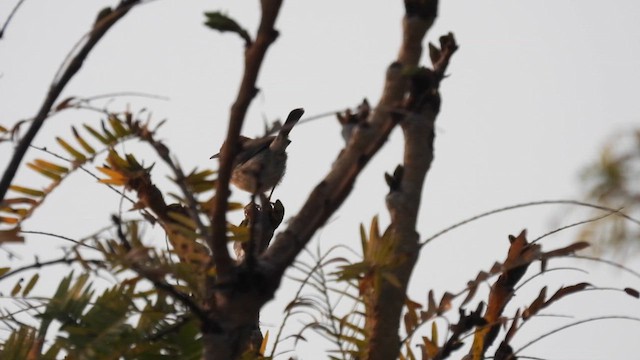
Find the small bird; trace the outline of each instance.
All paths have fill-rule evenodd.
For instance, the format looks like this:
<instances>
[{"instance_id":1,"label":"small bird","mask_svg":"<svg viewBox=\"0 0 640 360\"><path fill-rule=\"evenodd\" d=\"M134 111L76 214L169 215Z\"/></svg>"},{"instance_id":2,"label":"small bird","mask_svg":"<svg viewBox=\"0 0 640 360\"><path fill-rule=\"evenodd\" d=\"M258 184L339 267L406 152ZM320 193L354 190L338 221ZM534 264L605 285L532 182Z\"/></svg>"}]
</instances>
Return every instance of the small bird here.
<instances>
[{"instance_id":1,"label":"small bird","mask_svg":"<svg viewBox=\"0 0 640 360\"><path fill-rule=\"evenodd\" d=\"M253 139L248 137L240 136L239 141L240 148L234 160L231 181L232 184L241 189L254 194L263 193L268 190L274 188L281 180L285 172L287 156L286 149L291 142L288 137L289 133L304 113L302 107L291 111L277 135ZM212 156L211 158L219 158L219 153Z\"/></svg>"}]
</instances>

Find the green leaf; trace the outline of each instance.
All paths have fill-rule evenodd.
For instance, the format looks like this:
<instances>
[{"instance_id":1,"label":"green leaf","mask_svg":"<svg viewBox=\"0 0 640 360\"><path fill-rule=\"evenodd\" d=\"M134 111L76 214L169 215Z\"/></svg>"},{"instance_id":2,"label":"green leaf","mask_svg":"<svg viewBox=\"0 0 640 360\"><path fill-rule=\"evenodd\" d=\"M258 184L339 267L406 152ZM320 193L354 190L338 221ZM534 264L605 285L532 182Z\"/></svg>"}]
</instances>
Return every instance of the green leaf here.
<instances>
[{"instance_id":1,"label":"green leaf","mask_svg":"<svg viewBox=\"0 0 640 360\"><path fill-rule=\"evenodd\" d=\"M44 338L49 326L54 319L59 321L63 324L72 323L76 323L83 314L93 295L90 285L86 285L89 279L89 274L83 274L77 278L72 286L73 276L73 272L66 277L62 279L54 295L48 303L43 313L38 316L42 319L38 333L39 336Z\"/></svg>"},{"instance_id":2,"label":"green leaf","mask_svg":"<svg viewBox=\"0 0 640 360\"><path fill-rule=\"evenodd\" d=\"M22 284L23 280L24 279L19 279L14 286L10 293L12 297L14 297L19 293L22 288L21 282Z\"/></svg>"},{"instance_id":3,"label":"green leaf","mask_svg":"<svg viewBox=\"0 0 640 360\"><path fill-rule=\"evenodd\" d=\"M11 185L10 188L13 191L20 193L37 197L43 197L45 194L45 192L38 190L33 189L14 185Z\"/></svg>"},{"instance_id":4,"label":"green leaf","mask_svg":"<svg viewBox=\"0 0 640 360\"><path fill-rule=\"evenodd\" d=\"M46 161L39 159L35 159L33 162L35 165L43 169L45 169L54 172L54 173L63 174L67 173L70 170L66 167L62 166Z\"/></svg>"},{"instance_id":5,"label":"green leaf","mask_svg":"<svg viewBox=\"0 0 640 360\"><path fill-rule=\"evenodd\" d=\"M59 181L61 180L61 176L60 175L50 171L46 169L44 169L32 163L27 163L26 166L35 171L46 177L47 177L55 181Z\"/></svg>"},{"instance_id":6,"label":"green leaf","mask_svg":"<svg viewBox=\"0 0 640 360\"><path fill-rule=\"evenodd\" d=\"M84 359L119 359L135 344L144 348L147 344L138 340L131 325L127 323L133 304L133 294L134 287L127 284L121 284L105 291L88 306L88 311L82 312L75 321L68 323L61 329L68 334L63 340L66 344L65 349L70 352L71 358Z\"/></svg>"},{"instance_id":7,"label":"green leaf","mask_svg":"<svg viewBox=\"0 0 640 360\"><path fill-rule=\"evenodd\" d=\"M99 141L105 145L109 145L111 142L105 137L96 130L90 126L86 124L83 124L83 127L93 136Z\"/></svg>"},{"instance_id":8,"label":"green leaf","mask_svg":"<svg viewBox=\"0 0 640 360\"><path fill-rule=\"evenodd\" d=\"M366 231L363 224L360 224L360 236L362 251L363 254L367 254L367 246L368 240L367 236Z\"/></svg>"},{"instance_id":9,"label":"green leaf","mask_svg":"<svg viewBox=\"0 0 640 360\"><path fill-rule=\"evenodd\" d=\"M107 128L104 121L101 121L101 125L103 132L107 139L108 139L109 143L113 143L117 142L117 137L112 134Z\"/></svg>"},{"instance_id":10,"label":"green leaf","mask_svg":"<svg viewBox=\"0 0 640 360\"><path fill-rule=\"evenodd\" d=\"M129 166L129 168L131 168L134 170L142 169L144 168L142 164L139 163L133 154L126 154L126 161L128 162Z\"/></svg>"},{"instance_id":11,"label":"green leaf","mask_svg":"<svg viewBox=\"0 0 640 360\"><path fill-rule=\"evenodd\" d=\"M18 330L14 330L5 342L4 342L0 348L0 359L15 360L29 359L29 352L36 344L36 334L35 329L25 326L21 326Z\"/></svg>"},{"instance_id":12,"label":"green leaf","mask_svg":"<svg viewBox=\"0 0 640 360\"><path fill-rule=\"evenodd\" d=\"M191 190L196 193L200 193L208 191L213 190L216 184L216 180L206 178L216 173L215 171L209 170L205 170L198 172L194 169L185 179L185 181ZM175 182L177 180L171 179Z\"/></svg>"},{"instance_id":13,"label":"green leaf","mask_svg":"<svg viewBox=\"0 0 640 360\"><path fill-rule=\"evenodd\" d=\"M58 355L59 353L62 349L62 345L58 342L56 340L49 348L41 357L40 360L55 360L60 358Z\"/></svg>"},{"instance_id":14,"label":"green leaf","mask_svg":"<svg viewBox=\"0 0 640 360\"><path fill-rule=\"evenodd\" d=\"M241 38L245 40L245 45L250 45L252 41L247 31L239 25L236 21L225 15L220 12L206 12L205 15L206 18L205 25L210 28L222 32L232 32L238 34Z\"/></svg>"},{"instance_id":15,"label":"green leaf","mask_svg":"<svg viewBox=\"0 0 640 360\"><path fill-rule=\"evenodd\" d=\"M72 131L74 136L78 142L87 153L94 154L96 153L95 149L91 146L81 137L76 128L72 126Z\"/></svg>"},{"instance_id":16,"label":"green leaf","mask_svg":"<svg viewBox=\"0 0 640 360\"><path fill-rule=\"evenodd\" d=\"M182 214L178 212L170 211L167 214L169 218L173 220L177 223L182 225L187 228L193 231L196 227L196 223L188 216Z\"/></svg>"},{"instance_id":17,"label":"green leaf","mask_svg":"<svg viewBox=\"0 0 640 360\"><path fill-rule=\"evenodd\" d=\"M28 296L28 295L31 291L37 282L39 278L39 274L35 273L33 276L25 287L23 291L23 296Z\"/></svg>"},{"instance_id":18,"label":"green leaf","mask_svg":"<svg viewBox=\"0 0 640 360\"><path fill-rule=\"evenodd\" d=\"M112 128L115 132L118 137L123 137L130 134L130 131L124 128L121 122L118 118L114 116L110 116L108 120Z\"/></svg>"},{"instance_id":19,"label":"green leaf","mask_svg":"<svg viewBox=\"0 0 640 360\"><path fill-rule=\"evenodd\" d=\"M363 262L359 262L343 266L341 266L339 271L336 274L339 280L358 279L364 274L370 271L372 267L371 264L366 261L361 261Z\"/></svg>"},{"instance_id":20,"label":"green leaf","mask_svg":"<svg viewBox=\"0 0 640 360\"><path fill-rule=\"evenodd\" d=\"M401 289L402 287L402 285L400 281L393 273L384 271L381 274L384 279L386 280L393 286Z\"/></svg>"},{"instance_id":21,"label":"green leaf","mask_svg":"<svg viewBox=\"0 0 640 360\"><path fill-rule=\"evenodd\" d=\"M114 149L110 149L109 152L108 159L107 159L109 164L114 166L113 167L116 169L120 169L121 170L130 168L130 164L128 161L121 157L119 155Z\"/></svg>"},{"instance_id":22,"label":"green leaf","mask_svg":"<svg viewBox=\"0 0 640 360\"><path fill-rule=\"evenodd\" d=\"M56 141L71 155L77 160L81 162L82 162L86 161L86 157L81 153L70 145L60 137L56 137Z\"/></svg>"},{"instance_id":23,"label":"green leaf","mask_svg":"<svg viewBox=\"0 0 640 360\"><path fill-rule=\"evenodd\" d=\"M378 220L378 216L374 216L371 222L370 228L370 232L369 237L370 235L370 241L375 242L379 241L381 236L380 233L379 225Z\"/></svg>"},{"instance_id":24,"label":"green leaf","mask_svg":"<svg viewBox=\"0 0 640 360\"><path fill-rule=\"evenodd\" d=\"M229 240L232 241L244 242L249 240L250 233L250 229L248 227L242 226L236 226L232 224L228 224L227 229L231 234L229 237Z\"/></svg>"}]
</instances>

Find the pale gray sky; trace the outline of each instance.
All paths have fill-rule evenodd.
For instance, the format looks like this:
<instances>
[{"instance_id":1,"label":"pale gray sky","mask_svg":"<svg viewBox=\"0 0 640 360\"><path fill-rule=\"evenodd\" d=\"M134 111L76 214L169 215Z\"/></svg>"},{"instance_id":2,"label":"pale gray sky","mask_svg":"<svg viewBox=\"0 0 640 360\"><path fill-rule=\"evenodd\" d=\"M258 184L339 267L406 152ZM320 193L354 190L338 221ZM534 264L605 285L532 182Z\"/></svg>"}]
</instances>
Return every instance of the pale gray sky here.
<instances>
[{"instance_id":1,"label":"pale gray sky","mask_svg":"<svg viewBox=\"0 0 640 360\"><path fill-rule=\"evenodd\" d=\"M431 41L452 30L460 45L441 89L444 104L437 123L436 159L427 180L419 226L422 239L463 218L497 207L534 200L580 197L579 171L597 155L608 135L640 125L640 106L637 99L640 80L640 3L636 0L593 1L545 0L515 1L441 0L440 16L427 38ZM203 11L224 10L254 34L258 17L257 2L158 0L136 9L106 35L62 96L87 96L120 91L139 91L170 97L170 102L136 98L114 101L109 108L121 109L124 104L152 110L156 119L169 119L160 132L186 169L218 165L207 158L218 149L225 133L229 107L235 97L241 72L243 47L240 39L205 29ZM365 97L375 104L381 91L385 68L394 59L400 38L401 1L285 1L277 25L282 35L269 51L258 84L262 91L251 106L244 133L252 136L262 132L263 118L282 117L295 107L305 107L307 116L354 106ZM92 23L97 10L116 1L80 0L26 0L0 43L0 124L7 125L35 114L62 59ZM570 207L548 206L516 211L475 222L432 243L425 252L412 280L411 297L424 303L428 289L457 291L480 270L488 270L494 261L504 259L508 235L527 227L531 238L586 216ZM119 198L79 172L53 196L24 227L78 238L109 223L108 215L118 209ZM293 214L328 168L343 144L336 119L329 117L294 128L287 174L275 196L283 200L289 214ZM368 224L376 213L386 225L384 171L392 171L401 159L401 135L395 131L389 143L363 173L354 192L319 237L324 247L343 242L358 248L358 223ZM610 320L574 328L551 337L528 349L524 354L552 359L621 359L638 354L639 344L631 340L640 327L637 323ZM574 315L580 318L609 314L640 314L638 301L612 292L593 292L562 301L548 313ZM49 119L34 144L56 149L55 136L69 137L71 125L100 120L91 112L68 112ZM639 286L639 280L602 266L579 263L591 271L588 281L601 286ZM276 324L291 288L288 284L262 318L266 326ZM540 319L514 343L516 348L538 334L555 328L556 320ZM29 251L51 251L62 244L47 237L27 237ZM560 285L581 281L585 277L567 273L546 275L553 291ZM547 249L572 241L573 233L565 232L544 241ZM24 184L42 183L30 170L22 170L17 181ZM4 170L12 149L8 143L0 145L0 164ZM302 359L324 358L305 344L298 352ZM0 21L17 1L0 1ZM245 201L245 196L236 191L235 199ZM44 155L31 150L27 158ZM529 288L536 293L542 280ZM522 293L523 303L533 300ZM628 264L638 270L638 260Z\"/></svg>"}]
</instances>

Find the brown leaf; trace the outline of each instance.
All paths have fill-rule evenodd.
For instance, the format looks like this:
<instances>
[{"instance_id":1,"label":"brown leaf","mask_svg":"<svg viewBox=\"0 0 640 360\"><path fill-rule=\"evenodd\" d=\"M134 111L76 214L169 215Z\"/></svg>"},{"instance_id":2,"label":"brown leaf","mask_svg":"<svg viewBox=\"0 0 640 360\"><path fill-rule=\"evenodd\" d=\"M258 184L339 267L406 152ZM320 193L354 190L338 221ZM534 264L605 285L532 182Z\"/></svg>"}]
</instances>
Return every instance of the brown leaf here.
<instances>
[{"instance_id":1,"label":"brown leaf","mask_svg":"<svg viewBox=\"0 0 640 360\"><path fill-rule=\"evenodd\" d=\"M430 290L428 295L428 299L427 310L420 313L422 322L432 318L437 312L437 309L433 290Z\"/></svg>"},{"instance_id":2,"label":"brown leaf","mask_svg":"<svg viewBox=\"0 0 640 360\"><path fill-rule=\"evenodd\" d=\"M497 274L501 272L502 272L502 268L503 264L499 262L495 262L491 268L490 270L490 274Z\"/></svg>"},{"instance_id":3,"label":"brown leaf","mask_svg":"<svg viewBox=\"0 0 640 360\"><path fill-rule=\"evenodd\" d=\"M570 294L582 291L587 287L591 286L591 284L584 282L569 286L563 287L556 291L553 296L551 296L545 305L545 307L551 303L556 301Z\"/></svg>"},{"instance_id":4,"label":"brown leaf","mask_svg":"<svg viewBox=\"0 0 640 360\"><path fill-rule=\"evenodd\" d=\"M627 288L624 289L624 292L631 296L636 298L640 298L640 293L635 289L627 287Z\"/></svg>"},{"instance_id":5,"label":"brown leaf","mask_svg":"<svg viewBox=\"0 0 640 360\"><path fill-rule=\"evenodd\" d=\"M75 101L75 97L72 96L67 98L62 101L55 107L55 111L59 111L69 107L69 105L74 99Z\"/></svg>"},{"instance_id":6,"label":"brown leaf","mask_svg":"<svg viewBox=\"0 0 640 360\"><path fill-rule=\"evenodd\" d=\"M422 338L423 342L422 346L427 355L427 359L431 359L432 358L438 353L439 349L438 344L433 341L432 341L428 338L423 336Z\"/></svg>"},{"instance_id":7,"label":"brown leaf","mask_svg":"<svg viewBox=\"0 0 640 360\"><path fill-rule=\"evenodd\" d=\"M25 241L23 236L19 235L21 229L20 227L16 227L11 229L5 230L0 230L0 244L7 242L21 243Z\"/></svg>"},{"instance_id":8,"label":"brown leaf","mask_svg":"<svg viewBox=\"0 0 640 360\"><path fill-rule=\"evenodd\" d=\"M502 341L495 353L494 358L494 360L503 360L516 359L513 355L513 350L511 346L509 345L504 341Z\"/></svg>"},{"instance_id":9,"label":"brown leaf","mask_svg":"<svg viewBox=\"0 0 640 360\"><path fill-rule=\"evenodd\" d=\"M442 297L440 301L440 303L438 307L438 314L441 314L445 312L451 308L451 304L452 300L454 297L454 295L448 292L445 292Z\"/></svg>"},{"instance_id":10,"label":"brown leaf","mask_svg":"<svg viewBox=\"0 0 640 360\"><path fill-rule=\"evenodd\" d=\"M477 291L478 287L478 283L474 281L470 281L467 285L468 292L467 295L461 304L462 306L468 303L475 295Z\"/></svg>"},{"instance_id":11,"label":"brown leaf","mask_svg":"<svg viewBox=\"0 0 640 360\"><path fill-rule=\"evenodd\" d=\"M543 258L558 257L570 255L578 251L586 248L590 246L589 242L581 241L572 244L563 248L558 249L554 250L544 253Z\"/></svg>"},{"instance_id":12,"label":"brown leaf","mask_svg":"<svg viewBox=\"0 0 640 360\"><path fill-rule=\"evenodd\" d=\"M436 64L440 59L441 55L441 50L431 43L428 44L429 48L429 55L432 62L432 64Z\"/></svg>"},{"instance_id":13,"label":"brown leaf","mask_svg":"<svg viewBox=\"0 0 640 360\"><path fill-rule=\"evenodd\" d=\"M469 281L467 284L468 293L461 305L465 305L466 304L474 297L481 282L483 282L490 278L491 274L488 273L484 271L480 271L477 275L475 279L473 281Z\"/></svg>"},{"instance_id":14,"label":"brown leaf","mask_svg":"<svg viewBox=\"0 0 640 360\"><path fill-rule=\"evenodd\" d=\"M541 290L537 298L530 304L528 308L524 310L522 317L525 321L526 320L537 313L540 309L544 307L546 295L547 288L546 286L541 289Z\"/></svg>"},{"instance_id":15,"label":"brown leaf","mask_svg":"<svg viewBox=\"0 0 640 360\"><path fill-rule=\"evenodd\" d=\"M518 309L514 317L510 327L505 336L505 340L504 341L505 343L509 343L517 331L518 329L518 322L520 318L520 309Z\"/></svg>"},{"instance_id":16,"label":"brown leaf","mask_svg":"<svg viewBox=\"0 0 640 360\"><path fill-rule=\"evenodd\" d=\"M408 298L405 301L405 306L407 307L407 311L404 317L405 326L405 330L408 334L414 329L415 329L418 324L418 315L417 310L421 308L421 304L413 301Z\"/></svg>"},{"instance_id":17,"label":"brown leaf","mask_svg":"<svg viewBox=\"0 0 640 360\"><path fill-rule=\"evenodd\" d=\"M546 259L541 259L540 262L540 268L541 273L545 272L547 269L548 264L548 260Z\"/></svg>"}]
</instances>

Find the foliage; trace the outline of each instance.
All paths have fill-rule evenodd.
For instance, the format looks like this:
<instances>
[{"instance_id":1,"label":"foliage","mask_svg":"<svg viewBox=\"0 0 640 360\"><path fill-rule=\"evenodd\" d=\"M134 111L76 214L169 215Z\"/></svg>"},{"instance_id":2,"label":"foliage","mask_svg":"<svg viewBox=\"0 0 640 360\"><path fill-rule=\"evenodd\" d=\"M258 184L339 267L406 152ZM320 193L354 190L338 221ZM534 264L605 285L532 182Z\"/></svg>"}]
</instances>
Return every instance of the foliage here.
<instances>
[{"instance_id":1,"label":"foliage","mask_svg":"<svg viewBox=\"0 0 640 360\"><path fill-rule=\"evenodd\" d=\"M547 295L548 288L544 285L529 303L515 297L516 291L535 278L561 268L549 269L548 265L553 259L571 257L575 252L587 248L589 243L579 242L543 253L541 245L527 241L525 230L517 236L509 236L510 244L506 260L494 263L488 271L480 271L473 280L468 281L464 289L456 293L446 292L437 300L433 290L428 291L426 304L422 304L407 298L402 321L404 325L403 351L398 358L405 359L446 359L465 346L465 338L473 336L469 359L483 359L492 345L498 343L493 357L497 359L513 359L525 348L515 349L510 345L524 325L561 299L587 291L598 290L597 286L584 282L559 287L551 296ZM328 340L334 347L328 351L331 359L349 359L361 357L370 338L362 326L365 316L362 295L367 292L376 291L389 263L389 252L381 251L370 252L367 247L371 237L389 236L380 234L378 221L375 217L371 223L369 236L361 226L362 253L367 254L361 261L353 262L344 257L332 255L341 248L332 248L324 252L309 253L314 266L301 262L295 267L302 276L293 278L300 283L300 289L285 310L285 315L280 332L291 317L299 316L304 325L300 331L286 338L297 341L307 341L306 331L312 330ZM495 278L488 296L475 301L474 311L466 309L478 296L479 287ZM449 319L451 311L459 315L459 319L446 330L439 329L437 319ZM524 280L524 276L532 263L540 263L540 271ZM631 288L617 289L634 298L640 298L637 290ZM517 299L513 316L506 316L505 308ZM422 334L422 328L430 325L430 334ZM601 320L618 317L612 316L583 321ZM639 321L637 318L620 317Z\"/></svg>"},{"instance_id":2,"label":"foliage","mask_svg":"<svg viewBox=\"0 0 640 360\"><path fill-rule=\"evenodd\" d=\"M634 215L640 213L640 196L637 185L637 180L640 176L640 131L637 130L614 136L602 149L599 159L584 170L583 179L587 189L587 195L589 199L610 208L617 209L625 214ZM639 249L638 241L640 234L638 227L619 216L611 216L599 222L590 224L579 235L581 239L592 241L598 246L598 251L611 250L623 254L628 254Z\"/></svg>"},{"instance_id":3,"label":"foliage","mask_svg":"<svg viewBox=\"0 0 640 360\"><path fill-rule=\"evenodd\" d=\"M43 191L26 186L12 186L11 190L23 196L6 199L4 211L12 216L3 219L11 228L3 231L3 241L18 242L22 223L76 170L83 169L100 155L107 153L106 164L97 168L108 177L99 180L108 187L119 186L139 192L138 201L133 204L133 209L138 209L143 218L122 223L118 217L113 217L118 236L114 239L102 232L74 244L68 253L73 254L57 261L80 264L83 269L81 277L74 278L72 274L62 280L55 295L49 299L40 299L47 308L36 317L40 320L37 329L23 324L4 345L3 352L8 358L29 352L37 353L42 346L52 323L56 322L60 334L49 347L48 353L53 359L59 352L67 354L69 359L91 359L128 358L132 359L183 358L200 359L202 350L198 342L199 322L183 305L161 289L164 285L176 294L184 290L185 297L199 302L204 295L202 287L203 269L209 261L207 251L199 241L194 222L185 214L184 202L167 205L162 194L151 181L152 166L144 167L131 153L121 157L114 149L114 145L133 139L146 141L168 159L167 149L153 138L157 128L150 129L149 123L134 119L131 113L109 113L99 130L87 124L83 126L89 135L104 148L100 150L73 127L72 132L78 146L74 146L60 137L57 141L70 158L50 153L71 165L66 167L44 159L35 159L26 166L52 181ZM215 171L195 169L179 180L188 190L193 200L211 191L216 182L211 178ZM161 225L173 247L165 250L144 245L139 226L140 222ZM91 288L91 273L99 270L120 276L120 284L96 294ZM11 296L26 299L38 280L37 273L23 288L20 281L16 283ZM3 268L1 281L26 268ZM195 204L202 213L208 211L210 199L204 198ZM18 321L10 314L6 314L5 321ZM171 287L164 281L168 278L177 285ZM146 278L146 289L138 290ZM130 277L131 270L139 275ZM132 323L131 318L138 319L136 324Z\"/></svg>"},{"instance_id":4,"label":"foliage","mask_svg":"<svg viewBox=\"0 0 640 360\"><path fill-rule=\"evenodd\" d=\"M206 12L205 15L207 19L205 25L210 28L222 32L228 32L237 33L245 42L247 46L251 44L252 41L248 32L238 24L235 20L220 12Z\"/></svg>"},{"instance_id":5,"label":"foliage","mask_svg":"<svg viewBox=\"0 0 640 360\"><path fill-rule=\"evenodd\" d=\"M229 134L220 154L220 171L195 168L185 173L169 147L157 137L159 125L128 110L120 112L101 110L100 126L86 122L80 130L71 126L71 138L56 137L60 150L40 149L50 156L34 159L25 165L49 181L43 189L31 184L11 184L9 197L1 196L0 209L0 245L24 242L24 223L77 170L84 171L131 203L132 215L113 214L111 226L80 240L70 239L60 258L0 268L0 282L36 270L28 281L16 280L9 297L12 307L0 308L0 316L9 335L0 342L1 359L178 359L259 359L277 357L286 340L307 341L311 330L325 338L332 346L327 355L333 359L377 358L380 349L402 359L447 359L467 345L469 359L483 359L492 351L494 359L515 359L521 350L511 346L525 324L562 299L600 288L585 282L560 286L550 297L544 284L530 301L514 295L530 280L549 271L548 264L560 258L570 258L589 244L581 241L545 252L537 240L529 241L524 230L517 236L510 236L506 259L479 273L458 292L445 291L437 298L433 289L424 289L425 303L407 298L408 281L421 249L433 238L472 220L464 221L420 243L415 227L422 184L433 158L434 123L441 104L439 89L451 57L458 47L452 33L440 37L439 46L428 44L432 68L419 66L420 44L437 13L437 1L405 0L405 35L398 60L389 66L383 98L374 112L365 99L356 111L347 110L337 116L347 143L327 177L315 188L305 206L276 238L273 234L283 221L285 208L279 200L273 202L263 194L254 194L249 205L228 203L228 187L243 118L256 91L255 80L267 47L278 36L273 26L281 2L263 2L263 19L254 40L236 20L219 12L206 12L206 26L217 31L235 33L245 40L246 72L230 121ZM311 253L305 247L315 232L345 200L362 168L377 153L397 125L403 129L407 148L404 161L392 175L384 174L390 191L386 198L391 220L384 230L375 216L367 230L360 226L361 250L348 257L345 245ZM138 1L122 0L116 9L103 9L91 29L87 42L56 81L37 118L0 129L0 140L29 146L41 123L53 113L90 106L88 101L73 96L56 103L58 96L100 37ZM272 340L260 330L259 311L273 297L287 269L293 269L300 288L286 308L283 322ZM601 201L610 196L625 199L636 193L620 192L627 180L620 167L627 157L603 163L607 174L593 192ZM64 264L69 270L52 296L32 296L45 267ZM121 150L120 144L136 139L154 151L151 159ZM158 186L156 161L166 163L175 189ZM227 212L244 208L244 220L238 224L225 221ZM20 127L30 122L31 140L19 137ZM302 319L302 327L296 331L286 327L293 318ZM615 290L638 299L638 291L629 287ZM293 263L300 252L306 252L312 259ZM526 279L532 264L540 264L540 271ZM232 242L237 256L230 257L228 244ZM491 284L486 295L478 289L484 284ZM89 169L97 161L100 177ZM99 280L106 277L113 283L102 287ZM452 323L445 329L438 324L442 319ZM394 346L380 346L389 339ZM598 209L616 213L601 205ZM155 226L156 233L144 233Z\"/></svg>"}]
</instances>

